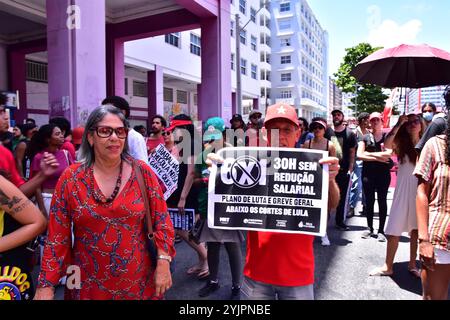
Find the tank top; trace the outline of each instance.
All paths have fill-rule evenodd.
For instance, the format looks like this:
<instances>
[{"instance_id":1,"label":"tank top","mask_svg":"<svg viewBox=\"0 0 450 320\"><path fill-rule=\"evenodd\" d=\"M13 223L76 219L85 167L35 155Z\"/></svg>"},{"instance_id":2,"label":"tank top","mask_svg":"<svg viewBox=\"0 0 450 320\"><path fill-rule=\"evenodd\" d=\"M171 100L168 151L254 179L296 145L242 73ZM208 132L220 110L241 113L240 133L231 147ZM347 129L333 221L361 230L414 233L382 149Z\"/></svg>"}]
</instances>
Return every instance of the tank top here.
<instances>
[{"instance_id":1,"label":"tank top","mask_svg":"<svg viewBox=\"0 0 450 320\"><path fill-rule=\"evenodd\" d=\"M34 290L33 281L31 275L31 267L30 263L31 259L31 252L27 248L27 244L15 248L1 253L0 254L0 300L31 300L34 296ZM21 225L8 214L1 210L0 211L0 237L8 235L21 227Z\"/></svg>"},{"instance_id":2,"label":"tank top","mask_svg":"<svg viewBox=\"0 0 450 320\"><path fill-rule=\"evenodd\" d=\"M329 141L327 138L327 146L325 151L329 151ZM312 138L311 140L310 138L309 143L308 149L311 149L311 144Z\"/></svg>"}]
</instances>

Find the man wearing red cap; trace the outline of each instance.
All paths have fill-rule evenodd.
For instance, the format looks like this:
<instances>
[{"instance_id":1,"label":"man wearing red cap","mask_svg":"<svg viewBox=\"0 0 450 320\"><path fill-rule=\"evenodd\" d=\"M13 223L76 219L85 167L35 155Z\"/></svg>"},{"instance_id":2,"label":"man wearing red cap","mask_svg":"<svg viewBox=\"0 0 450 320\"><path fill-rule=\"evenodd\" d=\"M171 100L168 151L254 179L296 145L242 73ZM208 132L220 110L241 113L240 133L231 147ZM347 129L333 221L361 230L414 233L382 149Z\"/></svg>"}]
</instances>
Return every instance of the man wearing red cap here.
<instances>
[{"instance_id":1,"label":"man wearing red cap","mask_svg":"<svg viewBox=\"0 0 450 320\"><path fill-rule=\"evenodd\" d=\"M267 299L314 299L313 287L314 279L314 261L313 244L314 236L308 235L270 232L248 231L246 263L244 270L245 279L242 288L243 298L260 300ZM291 105L280 104L268 107L264 125L267 132L269 146L276 146L286 148L294 148L300 136L299 124L296 111ZM335 208L339 201L339 190L335 181L335 177L339 170L339 160L335 158L321 159L320 164L329 164L329 208ZM272 135L277 129L279 137L277 141L271 141Z\"/></svg>"}]
</instances>

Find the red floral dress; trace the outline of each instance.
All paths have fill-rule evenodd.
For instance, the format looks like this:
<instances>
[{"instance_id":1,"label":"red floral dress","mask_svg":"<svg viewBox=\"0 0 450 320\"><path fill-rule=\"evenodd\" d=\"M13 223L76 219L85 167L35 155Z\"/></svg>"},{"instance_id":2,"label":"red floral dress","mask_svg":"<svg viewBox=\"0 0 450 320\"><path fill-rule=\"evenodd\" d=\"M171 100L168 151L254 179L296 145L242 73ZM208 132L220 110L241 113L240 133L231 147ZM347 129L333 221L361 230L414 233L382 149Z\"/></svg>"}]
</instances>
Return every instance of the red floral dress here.
<instances>
[{"instance_id":1,"label":"red floral dress","mask_svg":"<svg viewBox=\"0 0 450 320\"><path fill-rule=\"evenodd\" d=\"M146 248L145 223L145 209L134 167L130 177L125 186L111 203L99 203L93 196L94 190L104 198L92 174L83 165L75 164L65 170L58 182L52 201L48 231L48 241L45 246L38 287L48 287L57 285L61 277L65 276L67 268L71 265L79 267L81 275L81 288L69 290L66 286L66 299L158 299L162 297L154 297L154 276L149 255ZM157 247L162 249L171 256L175 257L174 238L174 229L156 177L149 167L142 161L136 161L142 170L148 191L150 209L154 226L154 234ZM74 235L74 242L72 246L72 227Z\"/></svg>"}]
</instances>

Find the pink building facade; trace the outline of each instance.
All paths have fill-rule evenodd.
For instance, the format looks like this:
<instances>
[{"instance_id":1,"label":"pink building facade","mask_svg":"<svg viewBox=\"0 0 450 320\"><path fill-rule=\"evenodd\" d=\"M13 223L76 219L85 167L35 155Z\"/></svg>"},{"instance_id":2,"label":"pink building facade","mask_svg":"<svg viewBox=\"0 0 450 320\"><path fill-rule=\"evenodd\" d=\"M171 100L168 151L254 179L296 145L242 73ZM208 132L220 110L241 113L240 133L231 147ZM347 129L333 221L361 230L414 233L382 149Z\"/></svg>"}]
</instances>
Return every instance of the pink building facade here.
<instances>
[{"instance_id":1,"label":"pink building facade","mask_svg":"<svg viewBox=\"0 0 450 320\"><path fill-rule=\"evenodd\" d=\"M34 0L36 12L17 6L17 1L11 1L11 8L0 8L0 12L12 12L10 19L29 19L34 14L30 21L30 28L35 24L34 29L42 31L28 39L20 35L18 27L16 35L12 27L7 35L0 32L0 44L6 53L2 62L7 67L0 71L5 80L0 83L0 90L19 92L20 109L15 111L15 120L20 123L32 113L37 114L27 102L26 56L38 52L45 52L48 65L48 116L64 116L71 120L74 127L85 122L89 114L108 95L124 95L125 74L124 51L124 43L129 41L200 28L202 52L201 59L201 83L198 87L198 119L205 120L213 115L227 119L231 118L232 108L230 53L230 0L136 0L126 1L104 0ZM163 109L163 73L161 68L156 67L147 73L148 97L148 116L154 115Z\"/></svg>"}]
</instances>

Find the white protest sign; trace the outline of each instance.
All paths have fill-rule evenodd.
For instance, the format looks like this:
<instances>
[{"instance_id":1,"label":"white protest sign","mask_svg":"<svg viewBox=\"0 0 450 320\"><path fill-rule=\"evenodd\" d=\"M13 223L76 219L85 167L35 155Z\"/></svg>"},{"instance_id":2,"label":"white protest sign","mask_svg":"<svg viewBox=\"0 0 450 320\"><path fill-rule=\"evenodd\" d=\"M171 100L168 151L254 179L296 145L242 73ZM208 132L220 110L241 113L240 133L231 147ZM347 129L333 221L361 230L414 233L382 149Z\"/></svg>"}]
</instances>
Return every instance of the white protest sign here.
<instances>
[{"instance_id":1,"label":"white protest sign","mask_svg":"<svg viewBox=\"0 0 450 320\"><path fill-rule=\"evenodd\" d=\"M276 232L295 233L323 236L326 232L328 199L328 165L321 165L317 162L329 153L317 150L278 148L242 148L223 148L217 154L224 159L224 163L212 166L208 189L208 224L209 228L226 229L255 230Z\"/></svg>"},{"instance_id":2,"label":"white protest sign","mask_svg":"<svg viewBox=\"0 0 450 320\"><path fill-rule=\"evenodd\" d=\"M173 192L177 189L178 185L179 162L177 160L161 143L155 149L149 156L149 166L157 176L161 182L164 190L164 199L167 200Z\"/></svg>"}]
</instances>

